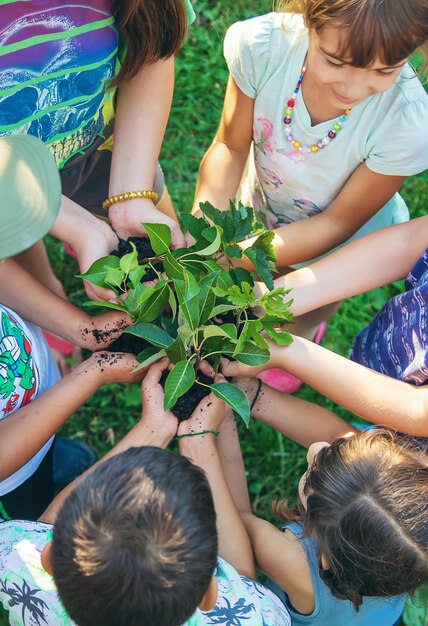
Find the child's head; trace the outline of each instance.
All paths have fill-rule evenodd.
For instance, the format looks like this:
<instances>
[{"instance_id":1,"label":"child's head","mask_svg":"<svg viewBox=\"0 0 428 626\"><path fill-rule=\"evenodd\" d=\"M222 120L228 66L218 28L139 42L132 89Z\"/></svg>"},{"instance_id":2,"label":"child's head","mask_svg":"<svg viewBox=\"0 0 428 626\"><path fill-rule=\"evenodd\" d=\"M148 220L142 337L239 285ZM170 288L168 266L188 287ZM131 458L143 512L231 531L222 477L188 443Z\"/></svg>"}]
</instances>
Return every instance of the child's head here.
<instances>
[{"instance_id":1,"label":"child's head","mask_svg":"<svg viewBox=\"0 0 428 626\"><path fill-rule=\"evenodd\" d=\"M319 35L327 27L339 28L338 49L332 51L339 58L345 59L351 65L358 68L367 68L378 63L388 67L396 66L408 58L416 49L424 44L428 38L428 16L426 0L283 0L279 2L279 9L289 12L301 13L309 30Z\"/></svg>"},{"instance_id":2,"label":"child's head","mask_svg":"<svg viewBox=\"0 0 428 626\"><path fill-rule=\"evenodd\" d=\"M152 447L130 449L106 461L76 487L64 503L55 522L51 554L51 565L60 598L72 619L80 626L122 626L180 626L193 614L210 586L217 555L216 518L210 488L203 472L187 459Z\"/></svg>"},{"instance_id":3,"label":"child's head","mask_svg":"<svg viewBox=\"0 0 428 626\"><path fill-rule=\"evenodd\" d=\"M0 138L0 260L21 253L44 237L53 225L59 212L61 197L61 187L59 174L53 158L48 149L40 140L28 135L15 135Z\"/></svg>"},{"instance_id":4,"label":"child's head","mask_svg":"<svg viewBox=\"0 0 428 626\"><path fill-rule=\"evenodd\" d=\"M302 512L306 534L314 534L317 538L321 557L320 566L321 576L336 597L350 599L357 607L364 596L392 596L412 591L428 579L428 459L425 454L416 452L397 444L393 434L384 430L373 430L337 440L331 445L316 449L316 444L308 450L308 471L301 481Z\"/></svg>"}]
</instances>

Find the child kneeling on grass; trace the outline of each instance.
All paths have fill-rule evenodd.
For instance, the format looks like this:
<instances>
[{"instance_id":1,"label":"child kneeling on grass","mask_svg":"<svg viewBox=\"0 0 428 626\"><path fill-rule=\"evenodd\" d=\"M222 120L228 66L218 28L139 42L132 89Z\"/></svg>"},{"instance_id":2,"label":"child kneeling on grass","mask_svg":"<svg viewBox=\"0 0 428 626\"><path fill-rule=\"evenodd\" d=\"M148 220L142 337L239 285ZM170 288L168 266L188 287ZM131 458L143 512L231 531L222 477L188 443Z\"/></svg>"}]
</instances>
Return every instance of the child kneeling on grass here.
<instances>
[{"instance_id":1,"label":"child kneeling on grass","mask_svg":"<svg viewBox=\"0 0 428 626\"><path fill-rule=\"evenodd\" d=\"M199 626L211 624L243 626L291 626L287 610L275 594L255 580L254 560L248 536L235 508L224 478L215 445L215 432L225 415L225 405L211 394L200 403L189 420L179 426L175 415L163 409L163 390L159 381L169 362L165 359L150 367L142 385L142 419L103 460L60 494L37 522L14 521L0 523L0 601L10 613L10 622L17 626L30 626L37 621L50 626L108 626ZM183 456L176 456L153 446L165 447L178 431L182 453L193 452L195 438L211 452L207 475L197 466Z\"/></svg>"},{"instance_id":2,"label":"child kneeling on grass","mask_svg":"<svg viewBox=\"0 0 428 626\"><path fill-rule=\"evenodd\" d=\"M53 159L48 150L40 141L30 136L0 138L0 218L2 226L0 238L0 517L36 519L51 501L54 494L54 484L68 483L94 462L95 458L91 450L80 441L54 437L55 431L104 383L131 381L130 371L137 363L131 355L98 353L80 365L68 376L61 381L39 326L56 333L82 347L97 350L107 347L130 322L129 317L115 311L92 318L46 288L16 262L14 256L38 242L51 229L61 237L66 229L66 240L79 221L79 211L71 212L60 206L60 181Z\"/></svg>"}]
</instances>

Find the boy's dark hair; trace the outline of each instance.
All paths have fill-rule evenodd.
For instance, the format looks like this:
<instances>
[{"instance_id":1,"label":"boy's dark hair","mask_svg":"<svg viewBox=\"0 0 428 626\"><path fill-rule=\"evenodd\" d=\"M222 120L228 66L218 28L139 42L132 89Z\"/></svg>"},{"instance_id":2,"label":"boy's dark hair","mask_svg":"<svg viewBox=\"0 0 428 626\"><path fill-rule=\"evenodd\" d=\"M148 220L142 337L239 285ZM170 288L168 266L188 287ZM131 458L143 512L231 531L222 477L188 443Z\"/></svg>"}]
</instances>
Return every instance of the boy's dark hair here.
<instances>
[{"instance_id":1,"label":"boy's dark hair","mask_svg":"<svg viewBox=\"0 0 428 626\"><path fill-rule=\"evenodd\" d=\"M398 444L393 433L381 428L336 440L331 446L321 449L307 474L304 490L307 495L307 509L300 508L306 535L314 534L318 542L319 552L327 557L331 568L325 571L320 564L320 576L336 597L351 600L357 609L364 596L389 597L411 592L428 580L428 458L424 453L415 451ZM287 519L282 510L282 519Z\"/></svg>"},{"instance_id":2,"label":"boy's dark hair","mask_svg":"<svg viewBox=\"0 0 428 626\"><path fill-rule=\"evenodd\" d=\"M113 0L112 5L113 12L126 50L125 58L118 74L109 86L117 87L134 77L143 65L171 57L179 50L184 41L187 31L187 13L183 0Z\"/></svg>"},{"instance_id":3,"label":"boy's dark hair","mask_svg":"<svg viewBox=\"0 0 428 626\"><path fill-rule=\"evenodd\" d=\"M130 449L106 461L73 490L60 509L54 528L51 559L54 578L60 598L71 618L80 626L180 626L193 614L207 589L216 563L217 549L216 517L210 488L204 473L186 458L171 454L158 448L148 446Z\"/></svg>"}]
</instances>

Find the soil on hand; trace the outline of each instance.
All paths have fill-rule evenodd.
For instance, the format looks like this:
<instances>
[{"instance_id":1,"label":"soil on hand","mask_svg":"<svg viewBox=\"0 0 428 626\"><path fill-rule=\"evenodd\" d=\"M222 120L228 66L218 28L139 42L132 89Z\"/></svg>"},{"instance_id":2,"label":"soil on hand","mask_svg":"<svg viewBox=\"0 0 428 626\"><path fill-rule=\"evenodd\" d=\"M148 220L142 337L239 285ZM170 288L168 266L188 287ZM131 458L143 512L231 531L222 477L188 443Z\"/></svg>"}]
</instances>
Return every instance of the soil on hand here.
<instances>
[{"instance_id":1,"label":"soil on hand","mask_svg":"<svg viewBox=\"0 0 428 626\"><path fill-rule=\"evenodd\" d=\"M113 342L107 349L110 352L125 352L137 355L150 345L146 340L128 333L123 333L120 337Z\"/></svg>"},{"instance_id":2,"label":"soil on hand","mask_svg":"<svg viewBox=\"0 0 428 626\"><path fill-rule=\"evenodd\" d=\"M210 388L195 383L185 394L178 399L175 405L171 409L173 413L177 418L179 422L187 420L192 414L195 409L202 399L210 393ZM209 385L213 383L213 379L199 372L197 375L198 380L206 385ZM162 375L160 383L164 387L166 379L168 375L169 371L164 371Z\"/></svg>"},{"instance_id":3,"label":"soil on hand","mask_svg":"<svg viewBox=\"0 0 428 626\"><path fill-rule=\"evenodd\" d=\"M149 259L157 256L153 250L153 249L148 238L144 237L131 237L127 240L119 239L119 244L116 250L112 251L111 255L116 256L120 258L128 253L132 252L131 242L135 245L138 256L138 261L141 263ZM143 278L143 282L151 281L157 278L157 275L152 268L146 268L146 273ZM163 264L158 262L153 264L157 271L163 271Z\"/></svg>"}]
</instances>

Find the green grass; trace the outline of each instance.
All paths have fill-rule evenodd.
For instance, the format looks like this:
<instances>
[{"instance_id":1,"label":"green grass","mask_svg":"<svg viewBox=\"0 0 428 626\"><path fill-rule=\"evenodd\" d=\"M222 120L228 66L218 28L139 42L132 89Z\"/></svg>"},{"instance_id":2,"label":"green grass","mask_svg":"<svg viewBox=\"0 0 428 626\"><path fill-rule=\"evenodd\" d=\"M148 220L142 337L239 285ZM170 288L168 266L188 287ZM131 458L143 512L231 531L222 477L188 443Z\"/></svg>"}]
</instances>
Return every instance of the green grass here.
<instances>
[{"instance_id":1,"label":"green grass","mask_svg":"<svg viewBox=\"0 0 428 626\"><path fill-rule=\"evenodd\" d=\"M175 96L161 159L170 193L178 210L185 211L191 208L198 164L214 135L220 115L227 76L227 70L222 55L222 40L227 27L235 21L271 10L270 0L198 0L195 4L198 14L197 22L191 29L187 44L177 60ZM271 501L281 497L295 498L298 480L305 467L305 450L262 424L253 422L248 430L241 426L242 447L247 469L249 488L255 511L258 515L271 519ZM132 427L140 415L140 395L138 386L111 385L98 391L68 422L62 429L63 434L87 441L101 457ZM355 334L364 327L387 300L402 287L400 283L347 300L342 304L339 311L329 323L323 344L328 348L346 356ZM54 269L65 285L72 301L79 304L85 299L80 282L74 278L76 267L56 242L47 241ZM428 172L405 182L402 192L414 217L425 214L428 203ZM297 396L335 410L346 418L351 418L347 413L308 387L303 385ZM6 624L0 614L0 625Z\"/></svg>"}]
</instances>

